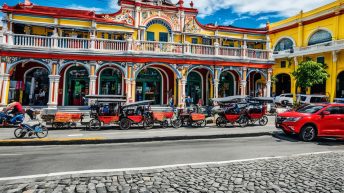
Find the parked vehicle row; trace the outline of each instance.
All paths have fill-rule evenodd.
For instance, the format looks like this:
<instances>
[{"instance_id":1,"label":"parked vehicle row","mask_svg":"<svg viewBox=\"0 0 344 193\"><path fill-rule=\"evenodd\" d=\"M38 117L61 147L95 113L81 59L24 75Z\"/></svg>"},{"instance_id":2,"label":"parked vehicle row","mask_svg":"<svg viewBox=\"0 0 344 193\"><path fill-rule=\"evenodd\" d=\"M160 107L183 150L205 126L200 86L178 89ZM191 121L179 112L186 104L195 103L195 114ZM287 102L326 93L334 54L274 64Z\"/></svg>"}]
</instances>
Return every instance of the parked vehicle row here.
<instances>
[{"instance_id":1,"label":"parked vehicle row","mask_svg":"<svg viewBox=\"0 0 344 193\"><path fill-rule=\"evenodd\" d=\"M298 94L296 97L296 101L300 102L302 104L309 104L320 103L329 102L329 97L325 95L312 95ZM275 96L274 102L276 105L280 105L284 107L291 106L294 104L294 95L290 93L284 93L286 94L282 94L276 97ZM336 100L339 101L344 101L344 98L343 100L339 99Z\"/></svg>"}]
</instances>

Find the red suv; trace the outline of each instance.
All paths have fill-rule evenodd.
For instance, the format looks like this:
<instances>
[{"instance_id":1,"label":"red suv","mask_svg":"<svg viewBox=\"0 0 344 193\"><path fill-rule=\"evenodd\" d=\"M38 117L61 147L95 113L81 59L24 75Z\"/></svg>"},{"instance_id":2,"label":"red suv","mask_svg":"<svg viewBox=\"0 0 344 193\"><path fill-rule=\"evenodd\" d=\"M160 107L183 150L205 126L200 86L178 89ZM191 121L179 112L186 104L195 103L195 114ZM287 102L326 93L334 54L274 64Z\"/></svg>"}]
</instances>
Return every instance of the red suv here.
<instances>
[{"instance_id":1,"label":"red suv","mask_svg":"<svg viewBox=\"0 0 344 193\"><path fill-rule=\"evenodd\" d=\"M344 138L344 104L311 104L309 105L303 106L293 111L286 112L280 113L276 116L276 127L281 129L287 134L298 134L301 140L306 141L311 141L318 137L335 137Z\"/></svg>"}]
</instances>

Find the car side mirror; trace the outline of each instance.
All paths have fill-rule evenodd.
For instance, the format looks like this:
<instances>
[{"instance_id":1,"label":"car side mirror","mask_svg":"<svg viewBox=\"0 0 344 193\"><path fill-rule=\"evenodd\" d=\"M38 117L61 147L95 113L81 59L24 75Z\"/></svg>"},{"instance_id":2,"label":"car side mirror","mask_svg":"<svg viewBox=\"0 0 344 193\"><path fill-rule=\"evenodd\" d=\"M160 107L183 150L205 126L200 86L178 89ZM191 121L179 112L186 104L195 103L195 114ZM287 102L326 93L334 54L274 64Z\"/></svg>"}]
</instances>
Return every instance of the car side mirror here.
<instances>
[{"instance_id":1,"label":"car side mirror","mask_svg":"<svg viewBox=\"0 0 344 193\"><path fill-rule=\"evenodd\" d=\"M329 115L330 115L330 112L328 111L324 111L323 110L322 115L326 115L324 116Z\"/></svg>"}]
</instances>

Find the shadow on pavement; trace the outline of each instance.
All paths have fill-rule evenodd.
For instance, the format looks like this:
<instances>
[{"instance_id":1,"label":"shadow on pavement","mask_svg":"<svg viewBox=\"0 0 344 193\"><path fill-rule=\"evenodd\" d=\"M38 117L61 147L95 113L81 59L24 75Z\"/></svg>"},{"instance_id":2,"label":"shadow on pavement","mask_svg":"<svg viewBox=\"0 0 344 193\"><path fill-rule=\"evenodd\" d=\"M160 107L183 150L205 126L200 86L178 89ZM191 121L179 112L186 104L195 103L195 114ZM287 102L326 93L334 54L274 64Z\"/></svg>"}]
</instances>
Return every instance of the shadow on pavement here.
<instances>
[{"instance_id":1,"label":"shadow on pavement","mask_svg":"<svg viewBox=\"0 0 344 193\"><path fill-rule=\"evenodd\" d=\"M276 140L276 142L281 142L286 141L291 142L310 143L326 146L340 146L344 145L344 141L343 139L329 138L317 138L315 141L311 142L304 142L300 140L296 134L290 135L286 135L284 132L280 131L274 131L272 135Z\"/></svg>"}]
</instances>

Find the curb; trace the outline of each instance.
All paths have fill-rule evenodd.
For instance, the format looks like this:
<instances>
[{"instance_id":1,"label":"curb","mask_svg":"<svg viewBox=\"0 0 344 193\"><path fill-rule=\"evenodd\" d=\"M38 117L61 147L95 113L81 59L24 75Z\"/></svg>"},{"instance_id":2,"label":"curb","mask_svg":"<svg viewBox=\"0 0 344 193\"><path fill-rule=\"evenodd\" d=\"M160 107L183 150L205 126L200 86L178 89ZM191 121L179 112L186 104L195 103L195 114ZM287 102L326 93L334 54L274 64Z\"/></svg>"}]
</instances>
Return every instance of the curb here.
<instances>
[{"instance_id":1,"label":"curb","mask_svg":"<svg viewBox=\"0 0 344 193\"><path fill-rule=\"evenodd\" d=\"M119 143L142 142L165 141L191 140L206 139L230 138L248 137L252 137L269 136L273 135L273 132L258 132L254 133L247 133L229 134L209 135L179 136L154 137L142 138L138 138L116 139L92 138L86 138L62 139L55 139L21 140L0 140L0 146L27 146L50 145L69 145L92 144L100 144Z\"/></svg>"}]
</instances>

